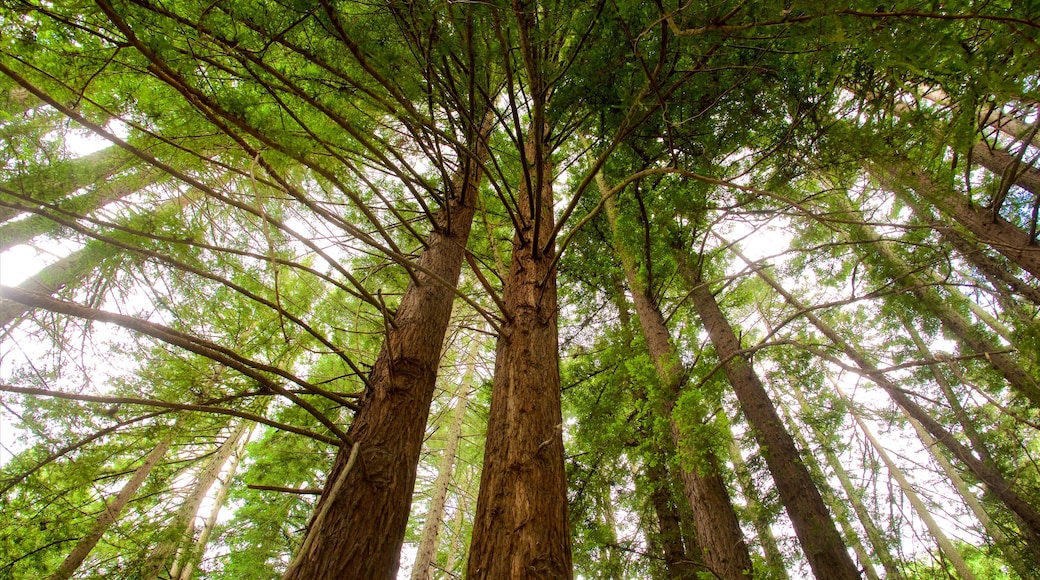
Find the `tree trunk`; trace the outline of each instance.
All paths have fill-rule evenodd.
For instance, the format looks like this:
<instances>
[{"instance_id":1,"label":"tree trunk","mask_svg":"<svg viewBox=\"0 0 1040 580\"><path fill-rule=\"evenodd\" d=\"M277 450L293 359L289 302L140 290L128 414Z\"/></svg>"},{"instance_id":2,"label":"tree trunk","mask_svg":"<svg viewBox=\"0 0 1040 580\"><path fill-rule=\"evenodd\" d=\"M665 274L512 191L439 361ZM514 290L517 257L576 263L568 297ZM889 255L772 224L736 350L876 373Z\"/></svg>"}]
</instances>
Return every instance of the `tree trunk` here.
<instances>
[{"instance_id":1,"label":"tree trunk","mask_svg":"<svg viewBox=\"0 0 1040 580\"><path fill-rule=\"evenodd\" d=\"M447 194L447 207L438 213L414 278L404 294L372 370L360 404L361 408L349 427L348 436L360 455L357 466L346 473L336 497L331 493L350 459L346 449L339 451L318 506L326 515L311 522L306 535L312 538L308 552L298 554L284 576L285 580L316 580L349 577L364 578L393 578L399 566L399 556L406 530L422 440L435 388L437 370L467 241L473 219L483 160L487 154L487 138L492 127L490 115L472 140L475 157L463 156L460 162L464 165ZM439 281L424 272L435 273Z\"/></svg>"},{"instance_id":2,"label":"tree trunk","mask_svg":"<svg viewBox=\"0 0 1040 580\"><path fill-rule=\"evenodd\" d=\"M972 148L972 160L977 162L991 172L1020 186L1035 195L1040 195L1040 171L1027 164L1019 164L1018 157L1002 149L992 147L987 143L979 141Z\"/></svg>"},{"instance_id":3,"label":"tree trunk","mask_svg":"<svg viewBox=\"0 0 1040 580\"><path fill-rule=\"evenodd\" d=\"M49 580L65 580L71 577L83 562L110 526L118 519L119 515L126 505L134 496L152 470L171 447L174 438L172 430L146 457L143 463L135 471L130 480L126 482L118 493L104 509L89 532L82 538L56 571L49 576Z\"/></svg>"},{"instance_id":4,"label":"tree trunk","mask_svg":"<svg viewBox=\"0 0 1040 580\"><path fill-rule=\"evenodd\" d=\"M1040 247L1030 241L1029 234L990 210L971 203L965 196L951 189L938 187L925 173L906 164L901 167L888 165L871 168L871 173L878 176L882 185L900 195L905 195L898 184L905 184L925 200L961 225L976 238L1003 255L1011 262L1040 279Z\"/></svg>"},{"instance_id":5,"label":"tree trunk","mask_svg":"<svg viewBox=\"0 0 1040 580\"><path fill-rule=\"evenodd\" d=\"M902 472L872 433L855 409L855 403L835 384L835 388L841 397L846 400L848 412L880 457L891 475L896 481L918 515L922 520L944 554L951 562L962 580L975 580L975 576L966 563L959 552L934 519L926 506Z\"/></svg>"},{"instance_id":6,"label":"tree trunk","mask_svg":"<svg viewBox=\"0 0 1040 580\"><path fill-rule=\"evenodd\" d=\"M850 503L866 533L874 554L884 568L887 580L898 580L904 577L902 572L889 550L889 544L875 523L873 517L861 499L861 490L854 485L845 469L842 461L832 448L824 446L823 449L828 465L839 481ZM800 389L795 388L791 391L798 401L803 414L807 413L807 403ZM826 438L815 425L808 425L818 441L823 442Z\"/></svg>"},{"instance_id":7,"label":"tree trunk","mask_svg":"<svg viewBox=\"0 0 1040 580\"><path fill-rule=\"evenodd\" d=\"M130 176L122 177L114 181L107 181L96 184L93 191L57 203L61 209L78 215L86 215L113 201L116 201L158 182L166 174L157 169L148 167ZM36 236L56 231L61 226L44 215L34 214L24 219L6 222L0 225L0 252L29 241ZM67 215L57 214L63 218L70 219ZM17 201L23 206L25 202Z\"/></svg>"},{"instance_id":8,"label":"tree trunk","mask_svg":"<svg viewBox=\"0 0 1040 580\"><path fill-rule=\"evenodd\" d=\"M730 459L734 466L734 470L743 495L747 504L747 509L758 536L759 543L762 547L766 562L769 568L765 575L759 570L760 577L778 580L789 580L783 556L772 531L769 519L759 498L761 497L755 486L752 475L743 457L739 444L736 439L731 439L729 447Z\"/></svg>"},{"instance_id":9,"label":"tree trunk","mask_svg":"<svg viewBox=\"0 0 1040 580\"><path fill-rule=\"evenodd\" d=\"M760 267L756 267L756 273L791 305L803 313L805 318L847 355L873 382L886 391L890 398L909 415L921 423L927 431L970 471L1018 518L1027 538L1040 535L1040 513L1014 490L1012 483L988 463L980 459L945 427L937 421L924 409L919 406L900 388L885 375L851 343L843 338L819 317L806 308ZM1040 550L1040 546L1031 543L1029 550Z\"/></svg>"},{"instance_id":10,"label":"tree trunk","mask_svg":"<svg viewBox=\"0 0 1040 580\"><path fill-rule=\"evenodd\" d=\"M229 435L203 467L191 492L178 510L164 534L162 540L146 561L141 572L141 578L148 580L157 580L179 548L189 543L194 533L194 524L203 500L207 497L220 472L236 448L238 441L245 429L245 422L241 422ZM175 574L170 573L169 577L174 578Z\"/></svg>"},{"instance_id":11,"label":"tree trunk","mask_svg":"<svg viewBox=\"0 0 1040 580\"><path fill-rule=\"evenodd\" d=\"M686 264L683 268L692 288L691 298L720 360L769 469L773 476L781 497L809 563L817 579L860 579L860 575L819 492L798 453L792 437L785 428L761 381L743 352L739 340L720 309L710 289Z\"/></svg>"},{"instance_id":12,"label":"tree trunk","mask_svg":"<svg viewBox=\"0 0 1040 580\"><path fill-rule=\"evenodd\" d=\"M477 353L480 344L480 340L473 340L466 365L466 370L456 390L456 402L452 419L445 442L437 477L434 483L432 495L422 531L416 558L410 580L430 580L430 566L435 560L441 524L453 472L453 468L467 410L467 396L474 379Z\"/></svg>"},{"instance_id":13,"label":"tree trunk","mask_svg":"<svg viewBox=\"0 0 1040 580\"><path fill-rule=\"evenodd\" d=\"M678 510L672 497L670 476L663 462L666 458L662 457L646 465L644 472L649 486L649 499L658 525L656 534L652 534L650 538L662 554L667 575L670 580L695 580L697 576L697 569L687 555L687 549L684 543Z\"/></svg>"},{"instance_id":14,"label":"tree trunk","mask_svg":"<svg viewBox=\"0 0 1040 580\"><path fill-rule=\"evenodd\" d=\"M129 153L118 147L111 146L77 158L51 165L41 172L17 176L0 185L0 191L8 190L17 194L30 197L39 202L45 203L65 199L81 188L92 186L133 165L136 159ZM19 209L0 205L0 223L6 222L22 213ZM26 202L17 202L23 206Z\"/></svg>"},{"instance_id":15,"label":"tree trunk","mask_svg":"<svg viewBox=\"0 0 1040 580\"><path fill-rule=\"evenodd\" d=\"M75 286L96 268L104 260L119 253L117 248L97 241L91 241L81 248L45 267L19 284L18 288L28 291L52 295L69 286ZM7 326L33 308L6 298L0 293L0 328Z\"/></svg>"},{"instance_id":16,"label":"tree trunk","mask_svg":"<svg viewBox=\"0 0 1040 580\"><path fill-rule=\"evenodd\" d=\"M178 580L191 580L194 574L195 567L204 555L209 540L216 526L219 514L226 501L231 488L232 481L245 454L245 448L255 427L254 423L246 433L244 438L241 438L225 477L214 499L212 508L199 535L198 540L186 548L171 573L171 579Z\"/></svg>"},{"instance_id":17,"label":"tree trunk","mask_svg":"<svg viewBox=\"0 0 1040 580\"><path fill-rule=\"evenodd\" d=\"M711 450L697 450L700 457L699 465L680 467L680 476L691 507L696 534L704 565L715 575L726 580L740 580L752 577L752 562L738 519L722 476L722 462ZM671 437L677 449L685 445L678 425L671 416L684 382L686 374L659 306L651 299L645 284L639 278L635 259L622 245L616 244L617 252L622 263L632 300L648 350L663 388L660 401L652 401L652 406L669 422ZM617 208L601 175L597 175L597 182L604 200L607 216L612 232L617 236L618 224Z\"/></svg>"},{"instance_id":18,"label":"tree trunk","mask_svg":"<svg viewBox=\"0 0 1040 580\"><path fill-rule=\"evenodd\" d=\"M573 577L562 432L561 391L558 362L557 293L554 263L552 165L545 129L536 125L527 138L525 175L518 190L517 205L520 223L513 240L513 253L503 292L506 320L499 333L483 466L467 570L468 578L497 580L510 578L557 579Z\"/></svg>"}]
</instances>

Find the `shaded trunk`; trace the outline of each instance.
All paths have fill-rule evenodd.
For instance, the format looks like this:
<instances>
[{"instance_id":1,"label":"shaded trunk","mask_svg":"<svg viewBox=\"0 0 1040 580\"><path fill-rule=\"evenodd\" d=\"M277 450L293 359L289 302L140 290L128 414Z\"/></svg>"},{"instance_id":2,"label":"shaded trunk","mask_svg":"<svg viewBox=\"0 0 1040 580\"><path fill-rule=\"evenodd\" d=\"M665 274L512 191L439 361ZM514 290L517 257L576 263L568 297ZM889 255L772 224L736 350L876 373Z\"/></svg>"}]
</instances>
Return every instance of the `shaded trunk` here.
<instances>
[{"instance_id":1,"label":"shaded trunk","mask_svg":"<svg viewBox=\"0 0 1040 580\"><path fill-rule=\"evenodd\" d=\"M652 534L650 540L662 555L667 575L670 580L695 580L697 576L697 569L694 562L687 557L687 548L684 544L680 517L671 492L670 477L662 458L648 464L644 471L647 482L650 487L649 498L658 526L656 534Z\"/></svg>"},{"instance_id":2,"label":"shaded trunk","mask_svg":"<svg viewBox=\"0 0 1040 580\"><path fill-rule=\"evenodd\" d=\"M143 462L98 517L94 525L75 547L55 572L49 576L47 580L65 580L71 577L87 557L106 531L118 518L122 510L137 492L149 474L171 447L174 438L172 431L147 455Z\"/></svg>"},{"instance_id":3,"label":"shaded trunk","mask_svg":"<svg viewBox=\"0 0 1040 580\"><path fill-rule=\"evenodd\" d=\"M317 510L323 516L312 521L307 531L306 554L301 550L283 577L288 580L314 580L349 577L370 578L390 578L396 575L409 515L421 445L434 391L441 349L451 313L454 295L474 214L477 194L491 126L489 117L473 140L475 158L463 157L464 166L447 193L447 207L438 213L413 278L404 294L372 370L356 416L349 427L348 437L360 456L354 469L346 470L350 455L344 447L337 455Z\"/></svg>"},{"instance_id":4,"label":"shaded trunk","mask_svg":"<svg viewBox=\"0 0 1040 580\"><path fill-rule=\"evenodd\" d=\"M422 531L416 557L411 576L411 580L428 580L430 576L430 568L435 559L440 529L453 472L453 468L467 410L467 401L468 393L474 377L477 352L480 340L473 340L468 357L466 370L456 392L456 402L451 423L448 429L437 477L433 485L432 495Z\"/></svg>"},{"instance_id":5,"label":"shaded trunk","mask_svg":"<svg viewBox=\"0 0 1040 580\"><path fill-rule=\"evenodd\" d=\"M483 466L466 576L479 579L532 578L560 579L573 577L562 432L561 392L558 361L557 293L554 263L552 165L544 129L535 124L525 148L528 165L518 191L517 204L520 223L513 240L513 253L503 292L506 320L499 333Z\"/></svg>"},{"instance_id":6,"label":"shaded trunk","mask_svg":"<svg viewBox=\"0 0 1040 580\"><path fill-rule=\"evenodd\" d=\"M742 350L739 340L718 305L710 289L688 265L683 268L692 288L691 297L695 308L722 363L722 369L730 382L763 456L773 476L782 501L787 511L808 561L817 578L840 579L861 578L853 561L816 486L800 457L791 435L785 428L763 385Z\"/></svg>"},{"instance_id":7,"label":"shaded trunk","mask_svg":"<svg viewBox=\"0 0 1040 580\"><path fill-rule=\"evenodd\" d=\"M757 498L761 497L754 484L753 477L744 460L739 444L736 439L731 439L729 449L730 459L734 466L734 470L743 495L747 504L747 510L754 526L769 569L767 573L761 577L772 578L779 580L788 580L788 576L784 559L771 528L770 522L763 505Z\"/></svg>"},{"instance_id":8,"label":"shaded trunk","mask_svg":"<svg viewBox=\"0 0 1040 580\"><path fill-rule=\"evenodd\" d=\"M1036 195L1040 194L1040 171L1027 164L1020 163L1017 156L1002 149L992 147L981 141L972 146L972 160L977 162L991 172L1019 186Z\"/></svg>"}]
</instances>

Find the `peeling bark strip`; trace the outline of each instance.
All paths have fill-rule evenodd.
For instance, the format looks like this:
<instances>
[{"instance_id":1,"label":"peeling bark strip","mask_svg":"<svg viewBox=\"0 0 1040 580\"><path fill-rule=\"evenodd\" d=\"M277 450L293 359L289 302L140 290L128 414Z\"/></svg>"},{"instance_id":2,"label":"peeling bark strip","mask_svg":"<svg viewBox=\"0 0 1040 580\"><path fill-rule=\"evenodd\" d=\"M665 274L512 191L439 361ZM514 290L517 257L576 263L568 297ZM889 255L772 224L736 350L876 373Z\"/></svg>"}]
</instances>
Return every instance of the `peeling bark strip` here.
<instances>
[{"instance_id":1,"label":"peeling bark strip","mask_svg":"<svg viewBox=\"0 0 1040 580\"><path fill-rule=\"evenodd\" d=\"M458 280L475 209L478 188L492 124L488 116L471 146L476 155L464 158L464 167L447 193L447 207L436 215L436 227L430 234L414 278L406 290L371 373L368 387L360 402L361 409L349 427L348 437L359 449L357 464L348 474L340 492L327 508L332 485L328 485L319 503L319 510L325 510L323 520L314 522L306 535L314 541L283 578L287 580L311 580L353 578L394 578L398 572L400 552L405 535L422 442L432 400L443 341L453 305L454 287ZM348 461L346 450L340 449L327 481L336 482ZM447 287L423 272L430 272L453 286Z\"/></svg>"},{"instance_id":2,"label":"peeling bark strip","mask_svg":"<svg viewBox=\"0 0 1040 580\"><path fill-rule=\"evenodd\" d=\"M539 179L534 179L535 167L527 167L533 185L541 190L537 196L523 179L517 200L522 223L514 238L511 266L504 287L503 298L509 312L499 335L483 467L466 576L475 579L564 579L573 577L562 432L561 392L558 363L557 296L552 233L553 225L552 165L544 134L537 130L530 133L525 152L529 164L540 164ZM534 238L534 222L540 221L538 240ZM531 215L537 199L538 220ZM541 148L535 146L535 141L543 141ZM551 248L542 253L537 248Z\"/></svg>"},{"instance_id":3,"label":"peeling bark strip","mask_svg":"<svg viewBox=\"0 0 1040 580\"><path fill-rule=\"evenodd\" d=\"M749 362L744 356L738 339L725 317L709 287L688 267L684 273L693 287L691 295L696 310L722 362L722 368L732 386L778 489L780 496L795 529L799 542L816 577L831 579L857 579L861 577L812 478L801 461L792 437L783 424L762 383Z\"/></svg>"}]
</instances>

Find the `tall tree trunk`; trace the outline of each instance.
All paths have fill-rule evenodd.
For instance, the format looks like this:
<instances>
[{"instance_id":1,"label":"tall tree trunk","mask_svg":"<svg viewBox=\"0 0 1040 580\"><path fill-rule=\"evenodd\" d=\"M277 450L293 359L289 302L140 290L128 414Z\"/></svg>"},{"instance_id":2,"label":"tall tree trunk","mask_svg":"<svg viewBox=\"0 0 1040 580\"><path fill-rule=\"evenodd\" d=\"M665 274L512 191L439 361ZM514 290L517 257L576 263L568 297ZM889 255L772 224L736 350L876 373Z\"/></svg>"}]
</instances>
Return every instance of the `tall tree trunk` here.
<instances>
[{"instance_id":1,"label":"tall tree trunk","mask_svg":"<svg viewBox=\"0 0 1040 580\"><path fill-rule=\"evenodd\" d=\"M118 147L111 146L77 158L47 166L44 170L30 174L20 174L0 185L0 192L9 191L21 195L30 197L39 202L46 203L68 198L79 189L97 184L113 175L134 165L135 159L131 154ZM0 206L0 224L20 215L22 211L14 207ZM25 205L24 201L18 205Z\"/></svg>"},{"instance_id":2,"label":"tall tree trunk","mask_svg":"<svg viewBox=\"0 0 1040 580\"><path fill-rule=\"evenodd\" d=\"M895 403L923 425L927 431L970 471L1018 518L1027 539L1040 534L1040 512L1016 492L1012 483L989 463L977 457L972 450L963 444L944 426L937 421L924 409L918 405L897 385L884 374L849 341L842 337L829 325L787 291L760 266L756 266L755 270L759 277L780 294L792 306L802 313L804 317L859 367L867 377L884 390ZM1040 549L1040 545L1031 542L1029 549L1036 551Z\"/></svg>"},{"instance_id":3,"label":"tall tree trunk","mask_svg":"<svg viewBox=\"0 0 1040 580\"><path fill-rule=\"evenodd\" d=\"M977 162L991 172L1019 186L1036 195L1040 194L1040 171L1027 164L1020 164L1017 156L999 148L994 147L981 141L972 146L972 160Z\"/></svg>"},{"instance_id":4,"label":"tall tree trunk","mask_svg":"<svg viewBox=\"0 0 1040 580\"><path fill-rule=\"evenodd\" d=\"M798 430L789 408L781 400L779 404L789 425L795 429L793 436L798 444L804 449L803 459L812 476L818 481L824 482L820 487L821 495L833 514L842 531L847 542L856 554L860 564L860 568L868 580L879 580L880 578L867 551L859 537L858 533L852 525L848 507L827 483L827 478L815 456L812 452L808 441ZM798 386L792 383L788 387L787 391L795 393L803 415L807 412L802 395Z\"/></svg>"},{"instance_id":5,"label":"tall tree trunk","mask_svg":"<svg viewBox=\"0 0 1040 580\"><path fill-rule=\"evenodd\" d=\"M691 508L698 542L704 564L714 575L727 580L738 580L752 577L752 561L725 483L722 477L722 462L711 450L699 450L700 465L681 466L680 474ZM652 401L652 406L669 422L671 436L677 449L685 445L678 425L671 416L679 397L686 375L660 308L651 298L644 282L639 279L636 261L630 252L620 244L616 244L634 306L647 347L663 389L660 401ZM602 194L608 220L616 238L618 230L618 214L616 206L602 175L597 175L597 183Z\"/></svg>"},{"instance_id":6,"label":"tall tree trunk","mask_svg":"<svg viewBox=\"0 0 1040 580\"><path fill-rule=\"evenodd\" d=\"M762 504L751 473L742 455L739 443L736 439L731 439L729 447L730 460L734 466L734 471L747 505L747 509L758 536L759 543L762 547L766 562L769 567L767 573L763 574L761 570L757 572L760 578L771 578L777 580L789 580L783 556L772 531L769 519Z\"/></svg>"},{"instance_id":7,"label":"tall tree trunk","mask_svg":"<svg viewBox=\"0 0 1040 580\"><path fill-rule=\"evenodd\" d=\"M971 203L965 196L949 188L940 188L922 171L904 161L896 165L872 166L871 171L886 188L903 197L907 194L900 185L904 184L922 198L961 225L979 241L986 244L1035 277L1040 279L1040 247L1030 240L1029 234L990 210Z\"/></svg>"},{"instance_id":8,"label":"tall tree trunk","mask_svg":"<svg viewBox=\"0 0 1040 580\"><path fill-rule=\"evenodd\" d=\"M678 508L673 500L671 490L671 479L664 462L668 458L662 457L648 463L644 471L649 489L649 499L657 524L656 534L651 534L650 539L663 558L667 577L671 580L693 580L697 578L697 569L694 562L687 556L687 548L684 544Z\"/></svg>"},{"instance_id":9,"label":"tall tree trunk","mask_svg":"<svg viewBox=\"0 0 1040 580\"><path fill-rule=\"evenodd\" d=\"M366 578L391 578L397 574L400 552L406 531L421 445L435 388L438 363L453 304L453 299L473 218L492 119L489 115L474 133L470 147L476 154L460 158L461 168L446 196L446 208L439 212L414 277L403 296L370 375L368 385L360 401L361 408L349 427L348 436L360 455L356 467L346 472L350 454L344 449L338 453L318 508L323 517L314 519L308 529L307 552L298 554L284 576L285 580L316 580L349 577Z\"/></svg>"},{"instance_id":10,"label":"tall tree trunk","mask_svg":"<svg viewBox=\"0 0 1040 580\"><path fill-rule=\"evenodd\" d=\"M846 496L866 534L875 556L884 568L887 580L898 580L904 577L903 573L889 549L889 543L875 523L873 517L861 499L862 491L855 486L844 467L842 460L833 449L824 445L823 449L828 465L839 481ZM800 389L794 388L792 392L798 402L802 414L808 413L808 404ZM809 426L817 440L822 443L826 438L815 425L810 423Z\"/></svg>"},{"instance_id":11,"label":"tall tree trunk","mask_svg":"<svg viewBox=\"0 0 1040 580\"><path fill-rule=\"evenodd\" d=\"M191 580L194 574L194 569L205 553L210 538L216 526L219 514L225 503L231 488L232 481L245 454L245 448L256 425L252 424L244 436L239 438L239 442L224 479L213 500L213 506L209 513L197 540L185 548L174 567L170 576L171 580Z\"/></svg>"},{"instance_id":12,"label":"tall tree trunk","mask_svg":"<svg viewBox=\"0 0 1040 580\"><path fill-rule=\"evenodd\" d=\"M723 370L732 386L745 417L773 476L782 501L787 511L808 561L817 578L838 579L861 578L851 557L818 490L800 457L791 435L785 428L761 381L743 352L739 340L718 305L709 287L687 263L680 266L692 287L691 297L696 310L722 363Z\"/></svg>"},{"instance_id":13,"label":"tall tree trunk","mask_svg":"<svg viewBox=\"0 0 1040 580\"><path fill-rule=\"evenodd\" d=\"M133 497L156 465L169 450L175 437L171 430L146 457L141 465L136 469L131 477L101 513L95 523L85 536L81 539L55 572L47 580L65 580L71 577L87 557L110 526L115 522L126 505Z\"/></svg>"},{"instance_id":14,"label":"tall tree trunk","mask_svg":"<svg viewBox=\"0 0 1040 580\"><path fill-rule=\"evenodd\" d=\"M905 476L870 430L855 409L856 405L835 383L835 388L839 394L847 403L847 410L862 432L882 460L890 474L896 481L902 491L926 526L945 556L949 559L962 580L975 580L975 576L964 560L960 553L932 516L929 510Z\"/></svg>"},{"instance_id":15,"label":"tall tree trunk","mask_svg":"<svg viewBox=\"0 0 1040 580\"><path fill-rule=\"evenodd\" d=\"M445 441L437 477L433 485L432 495L421 535L416 558L410 580L430 580L430 566L435 560L440 530L458 446L461 436L467 409L468 394L474 379L477 353L481 344L480 340L473 339L466 364L466 370L456 390L456 402L452 418Z\"/></svg>"},{"instance_id":16,"label":"tall tree trunk","mask_svg":"<svg viewBox=\"0 0 1040 580\"><path fill-rule=\"evenodd\" d=\"M113 181L106 181L96 184L93 191L57 203L61 209L78 215L86 215L109 203L126 197L158 182L166 174L155 168L147 167L132 175L119 178ZM56 231L61 226L44 215L34 214L24 219L6 222L0 225L0 252L29 241L36 236ZM19 200L19 205L27 205ZM58 214L62 217L68 219L66 215Z\"/></svg>"},{"instance_id":17,"label":"tall tree trunk","mask_svg":"<svg viewBox=\"0 0 1040 580\"><path fill-rule=\"evenodd\" d=\"M86 245L42 269L16 286L27 291L52 295L66 287L75 286L105 260L120 253L117 248L98 241L89 241ZM0 292L0 328L7 326L33 308L6 298Z\"/></svg>"},{"instance_id":18,"label":"tall tree trunk","mask_svg":"<svg viewBox=\"0 0 1040 580\"><path fill-rule=\"evenodd\" d=\"M468 578L497 580L509 578L556 579L573 577L562 432L561 392L558 362L557 295L554 263L552 165L545 129L534 122L525 147L526 165L516 201L520 222L513 241L513 253L503 292L506 320L499 333L483 466L467 570Z\"/></svg>"},{"instance_id":19,"label":"tall tree trunk","mask_svg":"<svg viewBox=\"0 0 1040 580\"><path fill-rule=\"evenodd\" d=\"M209 493L219 474L237 447L239 439L246 429L245 421L236 426L203 467L191 492L178 510L163 535L163 539L145 562L140 577L146 580L157 580L170 563L177 550L186 544L191 544L190 539L194 534L194 523L202 503ZM168 577L176 576L171 573Z\"/></svg>"}]
</instances>

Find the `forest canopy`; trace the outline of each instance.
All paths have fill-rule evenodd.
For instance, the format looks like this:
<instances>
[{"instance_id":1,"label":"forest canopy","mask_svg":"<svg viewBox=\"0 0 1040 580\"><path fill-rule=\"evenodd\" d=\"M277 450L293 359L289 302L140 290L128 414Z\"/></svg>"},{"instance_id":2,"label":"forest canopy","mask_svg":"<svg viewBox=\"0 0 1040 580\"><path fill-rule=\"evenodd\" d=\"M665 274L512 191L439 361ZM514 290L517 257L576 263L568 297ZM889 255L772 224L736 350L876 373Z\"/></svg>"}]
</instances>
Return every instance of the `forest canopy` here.
<instances>
[{"instance_id":1,"label":"forest canopy","mask_svg":"<svg viewBox=\"0 0 1040 580\"><path fill-rule=\"evenodd\" d=\"M1033 2L756 2L277 0L4 0L0 2L0 558L0 578L323 579L344 578L1031 579L1040 571L1040 134L1040 7Z\"/></svg>"}]
</instances>

